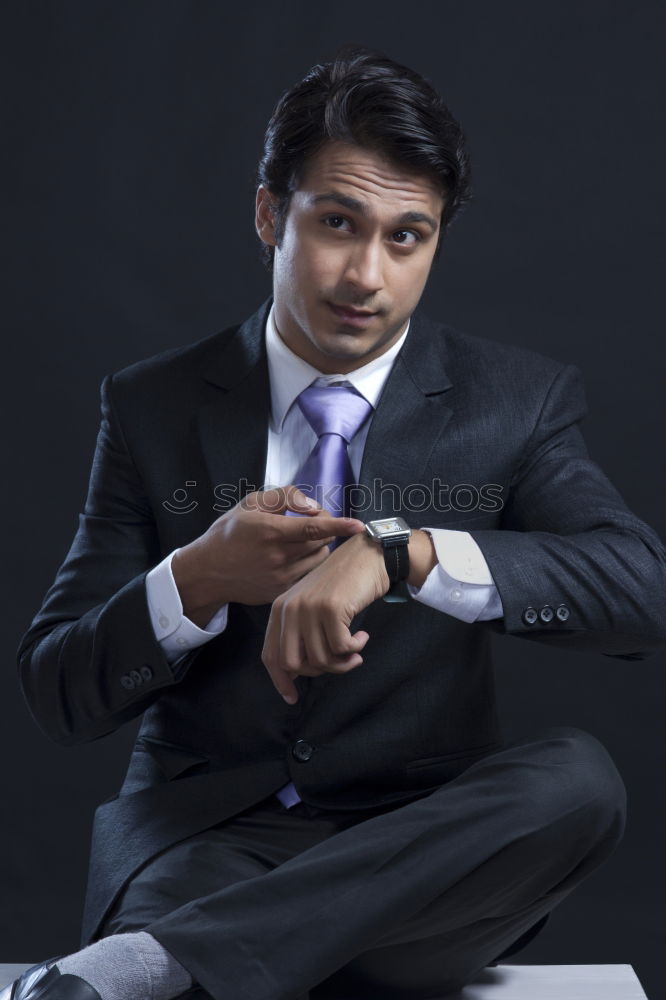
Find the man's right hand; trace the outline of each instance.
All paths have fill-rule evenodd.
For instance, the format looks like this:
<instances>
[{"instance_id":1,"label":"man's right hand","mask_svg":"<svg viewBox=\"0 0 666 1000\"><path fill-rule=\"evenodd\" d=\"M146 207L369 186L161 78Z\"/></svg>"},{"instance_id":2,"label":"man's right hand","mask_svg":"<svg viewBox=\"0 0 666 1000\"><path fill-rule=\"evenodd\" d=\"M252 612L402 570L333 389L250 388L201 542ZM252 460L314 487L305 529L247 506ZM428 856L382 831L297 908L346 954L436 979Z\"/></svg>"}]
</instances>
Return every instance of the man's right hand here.
<instances>
[{"instance_id":1,"label":"man's right hand","mask_svg":"<svg viewBox=\"0 0 666 1000\"><path fill-rule=\"evenodd\" d=\"M337 536L350 536L364 531L364 522L353 518L333 517L293 485L250 493L232 509L214 521L205 533L175 553L172 562L172 570L186 616L200 627L204 626L221 606L230 602L252 605L268 604L326 559L330 553L328 546ZM301 517L284 516L287 510L307 516Z\"/></svg>"}]
</instances>

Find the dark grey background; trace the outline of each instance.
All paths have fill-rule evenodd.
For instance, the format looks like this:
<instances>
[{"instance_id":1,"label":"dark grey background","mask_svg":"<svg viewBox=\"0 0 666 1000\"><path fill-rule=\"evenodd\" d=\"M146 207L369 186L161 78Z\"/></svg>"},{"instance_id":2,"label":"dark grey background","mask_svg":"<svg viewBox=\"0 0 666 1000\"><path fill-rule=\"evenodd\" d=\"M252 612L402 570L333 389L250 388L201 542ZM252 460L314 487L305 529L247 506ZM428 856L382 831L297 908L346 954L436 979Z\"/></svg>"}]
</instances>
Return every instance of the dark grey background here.
<instances>
[{"instance_id":1,"label":"dark grey background","mask_svg":"<svg viewBox=\"0 0 666 1000\"><path fill-rule=\"evenodd\" d=\"M427 313L473 333L528 346L584 370L590 408L584 427L589 449L634 510L664 535L664 352L662 298L664 263L664 14L660 3L529 2L367 2L245 4L232 11L222 2L80 2L5 4L2 15L5 176L4 419L8 448L4 463L5 613L3 617L0 961L35 961L77 948L92 809L119 786L135 725L93 744L65 750L50 744L35 727L21 699L14 666L15 648L68 549L83 504L99 417L99 385L104 375L164 349L196 340L246 317L270 292L253 228L252 176L267 119L280 93L345 40L374 45L425 74L440 90L469 135L476 198L452 229L424 299ZM609 748L629 788L630 817L625 841L614 857L555 912L546 931L519 958L526 963L632 963L652 996L659 992L663 918L664 654L639 664L562 651L507 638L496 641L498 685L508 731L521 731L547 724L571 724L590 730Z\"/></svg>"}]
</instances>

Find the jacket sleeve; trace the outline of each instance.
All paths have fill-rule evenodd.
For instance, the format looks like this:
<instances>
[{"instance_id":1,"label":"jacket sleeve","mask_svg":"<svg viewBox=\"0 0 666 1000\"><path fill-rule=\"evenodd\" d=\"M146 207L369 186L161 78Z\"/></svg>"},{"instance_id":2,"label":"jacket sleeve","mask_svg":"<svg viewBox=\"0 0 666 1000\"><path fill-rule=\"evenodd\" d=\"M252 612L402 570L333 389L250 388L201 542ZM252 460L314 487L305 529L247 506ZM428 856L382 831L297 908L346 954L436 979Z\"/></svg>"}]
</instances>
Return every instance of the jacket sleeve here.
<instances>
[{"instance_id":1,"label":"jacket sleeve","mask_svg":"<svg viewBox=\"0 0 666 1000\"><path fill-rule=\"evenodd\" d=\"M557 374L549 387L537 422L509 488L504 515L505 530L470 531L485 557L505 609L503 619L481 625L494 631L628 659L640 659L666 645L666 550L655 532L629 510L611 483L589 456L579 428L586 406L580 370L568 365Z\"/></svg>"},{"instance_id":2,"label":"jacket sleeve","mask_svg":"<svg viewBox=\"0 0 666 1000\"><path fill-rule=\"evenodd\" d=\"M37 724L52 740L65 745L97 739L143 712L164 687L172 685L184 674L196 650L171 667L151 625L144 578L161 557L155 521L143 487L125 442L112 400L113 380L107 375L101 386L101 424L96 444L87 498L71 548L17 652L22 690Z\"/></svg>"}]
</instances>

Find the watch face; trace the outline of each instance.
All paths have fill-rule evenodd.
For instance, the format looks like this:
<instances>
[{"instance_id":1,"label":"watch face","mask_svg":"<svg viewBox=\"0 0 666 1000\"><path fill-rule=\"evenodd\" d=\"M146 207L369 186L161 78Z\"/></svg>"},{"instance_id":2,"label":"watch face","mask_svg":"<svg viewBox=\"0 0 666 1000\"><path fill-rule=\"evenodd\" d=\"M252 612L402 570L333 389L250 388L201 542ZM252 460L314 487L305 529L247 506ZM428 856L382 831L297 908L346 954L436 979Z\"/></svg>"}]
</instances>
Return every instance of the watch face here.
<instances>
[{"instance_id":1,"label":"watch face","mask_svg":"<svg viewBox=\"0 0 666 1000\"><path fill-rule=\"evenodd\" d=\"M398 532L404 529L402 527L399 520L394 518L395 519L390 519L374 522L377 532L382 535Z\"/></svg>"},{"instance_id":2,"label":"watch face","mask_svg":"<svg viewBox=\"0 0 666 1000\"><path fill-rule=\"evenodd\" d=\"M411 530L403 518L397 517L371 521L366 524L366 529L376 538L380 540L396 537L400 537L408 538L411 534Z\"/></svg>"}]
</instances>

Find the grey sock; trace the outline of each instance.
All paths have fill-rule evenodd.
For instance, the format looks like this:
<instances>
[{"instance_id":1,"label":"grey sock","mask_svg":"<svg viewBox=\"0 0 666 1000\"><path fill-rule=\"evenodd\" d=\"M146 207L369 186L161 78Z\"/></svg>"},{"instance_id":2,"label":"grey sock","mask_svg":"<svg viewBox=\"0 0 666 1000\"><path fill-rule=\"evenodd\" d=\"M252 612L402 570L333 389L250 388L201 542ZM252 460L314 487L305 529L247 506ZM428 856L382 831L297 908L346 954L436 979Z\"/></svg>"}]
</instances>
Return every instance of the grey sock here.
<instances>
[{"instance_id":1,"label":"grey sock","mask_svg":"<svg viewBox=\"0 0 666 1000\"><path fill-rule=\"evenodd\" d=\"M102 939L78 952L57 961L57 966L61 973L80 976L98 992L103 1000L170 1000L189 989L192 984L191 975L147 932L138 932L113 935Z\"/></svg>"}]
</instances>

